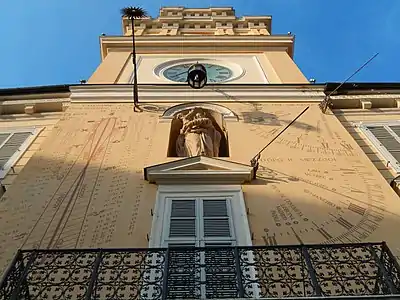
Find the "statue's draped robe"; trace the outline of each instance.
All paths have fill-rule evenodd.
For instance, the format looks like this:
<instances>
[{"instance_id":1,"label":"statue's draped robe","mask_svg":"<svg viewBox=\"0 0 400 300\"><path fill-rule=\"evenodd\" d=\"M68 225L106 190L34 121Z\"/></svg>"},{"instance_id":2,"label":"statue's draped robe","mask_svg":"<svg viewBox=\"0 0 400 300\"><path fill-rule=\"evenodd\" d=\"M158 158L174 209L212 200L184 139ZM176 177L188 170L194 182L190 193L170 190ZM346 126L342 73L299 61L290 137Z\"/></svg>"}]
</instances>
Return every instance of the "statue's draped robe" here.
<instances>
[{"instance_id":1,"label":"statue's draped robe","mask_svg":"<svg viewBox=\"0 0 400 300\"><path fill-rule=\"evenodd\" d=\"M221 139L221 135L219 131L215 129L212 122L209 118L203 117L199 117L192 120L186 120L183 122L183 126L181 130L181 133L178 137L176 145L176 152L179 157L188 157L202 155L210 157L219 157L219 148Z\"/></svg>"}]
</instances>

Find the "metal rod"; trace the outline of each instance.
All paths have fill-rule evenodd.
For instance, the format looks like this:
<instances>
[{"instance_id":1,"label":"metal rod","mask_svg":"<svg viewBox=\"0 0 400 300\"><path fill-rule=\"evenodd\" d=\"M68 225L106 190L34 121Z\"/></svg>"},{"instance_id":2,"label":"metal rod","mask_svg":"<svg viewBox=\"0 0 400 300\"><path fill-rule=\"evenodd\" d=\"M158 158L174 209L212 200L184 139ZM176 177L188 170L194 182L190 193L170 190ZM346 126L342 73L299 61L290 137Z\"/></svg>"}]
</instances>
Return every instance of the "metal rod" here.
<instances>
[{"instance_id":1,"label":"metal rod","mask_svg":"<svg viewBox=\"0 0 400 300\"><path fill-rule=\"evenodd\" d=\"M322 296L322 293L321 288L318 282L317 276L314 268L312 264L311 259L306 247L305 246L301 246L301 251L303 256L305 260L310 278L313 285L315 294L312 296Z\"/></svg>"},{"instance_id":2,"label":"metal rod","mask_svg":"<svg viewBox=\"0 0 400 300\"><path fill-rule=\"evenodd\" d=\"M378 272L383 275L381 276L384 278L382 278L384 282L387 286L388 287L391 294L397 294L397 289L394 285L392 280L391 279L389 274L388 274L386 269L384 265L377 255L373 247L369 247L371 248L369 249L378 267Z\"/></svg>"},{"instance_id":3,"label":"metal rod","mask_svg":"<svg viewBox=\"0 0 400 300\"><path fill-rule=\"evenodd\" d=\"M30 258L29 258L28 262L25 267L21 274L16 287L12 293L10 300L16 300L20 299L20 293L21 287L24 282L26 283L26 277L29 272L29 270L31 266L36 258L37 254L36 251L33 251ZM21 257L21 261L23 261L23 257ZM29 289L29 286L26 287Z\"/></svg>"},{"instance_id":4,"label":"metal rod","mask_svg":"<svg viewBox=\"0 0 400 300\"><path fill-rule=\"evenodd\" d=\"M97 281L98 271L102 258L102 249L99 250L101 251L97 254L93 269L93 272L92 272L90 281L88 286L87 289L85 297L86 300L90 300L91 299L95 283Z\"/></svg>"},{"instance_id":5,"label":"metal rod","mask_svg":"<svg viewBox=\"0 0 400 300\"><path fill-rule=\"evenodd\" d=\"M377 53L373 56L366 62L360 67L351 75L336 88L329 94L328 95L327 97L331 96L334 92L335 92L344 84L348 81L355 75L360 71L376 57L379 53Z\"/></svg>"},{"instance_id":6,"label":"metal rod","mask_svg":"<svg viewBox=\"0 0 400 300\"><path fill-rule=\"evenodd\" d=\"M135 18L131 17L132 38L132 58L134 70L134 75L133 82L134 80L133 86L133 90L134 106L134 110L135 112L139 101L138 96L138 92L137 83L138 85L137 78L137 67L136 56L135 39L134 20L134 19Z\"/></svg>"},{"instance_id":7,"label":"metal rod","mask_svg":"<svg viewBox=\"0 0 400 300\"><path fill-rule=\"evenodd\" d=\"M20 260L22 260L22 254L21 250L18 250L11 263L8 267L4 273L4 274L0 281L0 288L1 288L6 285L7 280L10 275L11 277L11 273L14 271L16 263Z\"/></svg>"},{"instance_id":8,"label":"metal rod","mask_svg":"<svg viewBox=\"0 0 400 300\"><path fill-rule=\"evenodd\" d=\"M344 81L340 84L330 93L326 96L325 95L324 99L319 105L323 113L325 114L327 109L330 104L330 96L335 92L343 85L348 81L362 69L376 57L379 53L377 53L372 57L365 63L359 68L350 76Z\"/></svg>"},{"instance_id":9,"label":"metal rod","mask_svg":"<svg viewBox=\"0 0 400 300\"><path fill-rule=\"evenodd\" d=\"M69 252L73 253L82 252L98 252L100 251L113 253L118 252L139 252L146 251L151 252L153 251L158 252L161 250L166 250L169 248L112 248L102 249L98 248L94 249L88 248L69 248L64 249L27 249L19 250L23 253L26 253L35 251L38 253L58 253L63 252L67 253ZM382 242L363 242L359 243L354 243L332 244L304 244L305 247L310 248L332 248L355 247L362 247L374 245L382 245ZM290 244L288 245L280 244L282 245L277 245L267 246L263 245L253 246L236 246L240 249L273 249L275 248L280 249L284 248L293 249L300 248L300 245L294 245ZM180 249L203 249L208 247L180 247Z\"/></svg>"},{"instance_id":10,"label":"metal rod","mask_svg":"<svg viewBox=\"0 0 400 300\"><path fill-rule=\"evenodd\" d=\"M309 109L309 106L308 106L293 120L277 135L265 146L255 155L251 161L252 161L256 160L259 155L273 142L284 132L302 115Z\"/></svg>"},{"instance_id":11,"label":"metal rod","mask_svg":"<svg viewBox=\"0 0 400 300\"><path fill-rule=\"evenodd\" d=\"M169 262L170 248L167 248L165 252L164 268L163 273L162 292L162 299L165 300L168 298L168 286L169 268Z\"/></svg>"},{"instance_id":12,"label":"metal rod","mask_svg":"<svg viewBox=\"0 0 400 300\"><path fill-rule=\"evenodd\" d=\"M382 242L382 247L384 251L385 252L386 252L389 257L389 258L393 263L393 264L397 271L398 272L400 273L400 266L396 258L391 251L389 247L388 247L386 242Z\"/></svg>"},{"instance_id":13,"label":"metal rod","mask_svg":"<svg viewBox=\"0 0 400 300\"><path fill-rule=\"evenodd\" d=\"M234 247L233 252L234 250L234 255L236 271L238 288L239 290L239 298L245 298L245 293L243 284L242 279L242 272L240 266L240 256L239 249L236 247Z\"/></svg>"},{"instance_id":14,"label":"metal rod","mask_svg":"<svg viewBox=\"0 0 400 300\"><path fill-rule=\"evenodd\" d=\"M364 299L373 300L377 299L398 300L400 299L400 295L361 295L353 296L355 295L351 295L347 296L330 296L310 297L311 298L299 296L301 297L287 297L281 298L271 297L261 298L264 300L278 300L276 299L283 300L281 299L288 300L303 300L307 299L318 300L334 300L338 299L349 300L357 300Z\"/></svg>"},{"instance_id":15,"label":"metal rod","mask_svg":"<svg viewBox=\"0 0 400 300\"><path fill-rule=\"evenodd\" d=\"M378 269L375 282L374 289L374 294L379 294L379 284L381 280L382 276L382 275L379 269ZM382 261L383 261L384 257L384 249L383 244L382 242L381 251L381 252L379 260Z\"/></svg>"}]
</instances>

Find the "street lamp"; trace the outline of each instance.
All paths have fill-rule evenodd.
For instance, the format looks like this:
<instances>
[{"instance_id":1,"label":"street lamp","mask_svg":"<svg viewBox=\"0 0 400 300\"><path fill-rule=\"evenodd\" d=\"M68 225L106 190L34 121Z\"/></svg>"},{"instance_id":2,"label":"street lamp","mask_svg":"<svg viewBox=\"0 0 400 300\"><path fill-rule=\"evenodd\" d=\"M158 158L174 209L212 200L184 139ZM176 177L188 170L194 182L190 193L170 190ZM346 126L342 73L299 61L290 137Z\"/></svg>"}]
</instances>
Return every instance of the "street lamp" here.
<instances>
[{"instance_id":1,"label":"street lamp","mask_svg":"<svg viewBox=\"0 0 400 300\"><path fill-rule=\"evenodd\" d=\"M188 70L187 83L188 81L189 86L195 89L200 89L204 87L206 85L207 81L207 73L206 69L203 64L196 63L191 66Z\"/></svg>"}]
</instances>

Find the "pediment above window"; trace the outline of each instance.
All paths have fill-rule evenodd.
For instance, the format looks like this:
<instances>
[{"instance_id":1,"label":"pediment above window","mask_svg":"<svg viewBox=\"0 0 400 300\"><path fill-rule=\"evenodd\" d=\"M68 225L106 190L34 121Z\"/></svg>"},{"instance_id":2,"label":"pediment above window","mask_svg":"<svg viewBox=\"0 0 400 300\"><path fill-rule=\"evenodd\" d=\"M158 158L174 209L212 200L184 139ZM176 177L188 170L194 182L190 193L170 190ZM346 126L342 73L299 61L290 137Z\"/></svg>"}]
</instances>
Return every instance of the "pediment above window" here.
<instances>
[{"instance_id":1,"label":"pediment above window","mask_svg":"<svg viewBox=\"0 0 400 300\"><path fill-rule=\"evenodd\" d=\"M253 167L238 163L215 158L201 156L186 158L144 168L144 176L150 183L163 184L222 184L241 184L246 182L250 182L253 177Z\"/></svg>"}]
</instances>

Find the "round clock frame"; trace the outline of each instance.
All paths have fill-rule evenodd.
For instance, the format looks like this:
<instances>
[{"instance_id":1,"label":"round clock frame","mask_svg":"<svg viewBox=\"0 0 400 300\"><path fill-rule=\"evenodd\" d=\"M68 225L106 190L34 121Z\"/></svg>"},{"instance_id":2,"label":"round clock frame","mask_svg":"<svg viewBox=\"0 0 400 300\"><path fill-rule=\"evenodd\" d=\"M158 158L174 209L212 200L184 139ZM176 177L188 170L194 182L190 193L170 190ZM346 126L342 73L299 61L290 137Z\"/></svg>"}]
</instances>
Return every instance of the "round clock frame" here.
<instances>
[{"instance_id":1,"label":"round clock frame","mask_svg":"<svg viewBox=\"0 0 400 300\"><path fill-rule=\"evenodd\" d=\"M233 71L229 68L218 64L202 63L205 68L207 72L207 81L210 83L216 83L223 82L227 81L233 77ZM163 76L171 81L180 82L186 82L187 78L187 70L191 67L192 63L183 63L172 66L168 68L163 71Z\"/></svg>"},{"instance_id":2,"label":"round clock frame","mask_svg":"<svg viewBox=\"0 0 400 300\"><path fill-rule=\"evenodd\" d=\"M207 71L207 80L209 84L230 82L238 79L245 75L245 71L237 64L232 62L214 59L196 58L192 58L188 59L180 59L166 62L161 64L154 69L154 74L159 77L171 82L182 83L187 81L187 72L190 67L197 62L205 66Z\"/></svg>"}]
</instances>

